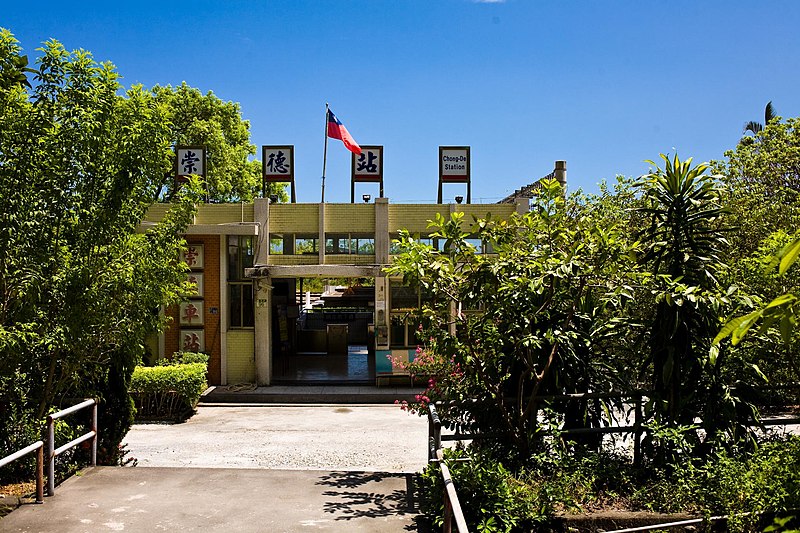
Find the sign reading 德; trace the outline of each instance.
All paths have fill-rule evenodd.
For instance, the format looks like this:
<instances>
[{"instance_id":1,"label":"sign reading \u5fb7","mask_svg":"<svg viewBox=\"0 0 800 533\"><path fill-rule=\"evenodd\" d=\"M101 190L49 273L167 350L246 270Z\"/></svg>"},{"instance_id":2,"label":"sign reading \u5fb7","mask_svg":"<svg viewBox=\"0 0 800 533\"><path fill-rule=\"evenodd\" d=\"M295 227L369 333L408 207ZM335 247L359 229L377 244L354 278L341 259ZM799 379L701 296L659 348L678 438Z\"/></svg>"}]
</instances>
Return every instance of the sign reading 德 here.
<instances>
[{"instance_id":1,"label":"sign reading \u5fb7","mask_svg":"<svg viewBox=\"0 0 800 533\"><path fill-rule=\"evenodd\" d=\"M291 183L291 201L295 202L294 145L288 145L274 146L262 145L262 173L263 177L262 188L262 196L266 195L266 183Z\"/></svg>"}]
</instances>

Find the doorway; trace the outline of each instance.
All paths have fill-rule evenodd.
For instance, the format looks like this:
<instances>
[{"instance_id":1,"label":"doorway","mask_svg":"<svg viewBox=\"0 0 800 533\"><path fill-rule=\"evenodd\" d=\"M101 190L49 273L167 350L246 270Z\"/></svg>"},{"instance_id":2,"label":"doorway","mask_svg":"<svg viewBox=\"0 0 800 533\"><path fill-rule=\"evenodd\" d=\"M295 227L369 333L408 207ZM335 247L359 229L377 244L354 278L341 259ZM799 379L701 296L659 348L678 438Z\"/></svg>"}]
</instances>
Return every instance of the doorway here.
<instances>
[{"instance_id":1,"label":"doorway","mask_svg":"<svg viewBox=\"0 0 800 533\"><path fill-rule=\"evenodd\" d=\"M272 278L272 326L273 382L287 384L372 384L375 379L375 351L374 320L375 296L374 279L366 278L323 279L318 278Z\"/></svg>"}]
</instances>

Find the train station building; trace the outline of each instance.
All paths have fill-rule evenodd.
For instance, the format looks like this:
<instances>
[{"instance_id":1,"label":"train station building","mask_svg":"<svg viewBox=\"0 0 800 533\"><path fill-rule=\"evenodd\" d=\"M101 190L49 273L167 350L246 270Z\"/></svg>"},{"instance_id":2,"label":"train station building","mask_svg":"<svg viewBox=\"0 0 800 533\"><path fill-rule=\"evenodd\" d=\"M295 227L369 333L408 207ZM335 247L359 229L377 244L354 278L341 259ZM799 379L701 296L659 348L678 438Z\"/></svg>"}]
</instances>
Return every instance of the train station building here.
<instances>
[{"instance_id":1,"label":"train station building","mask_svg":"<svg viewBox=\"0 0 800 533\"><path fill-rule=\"evenodd\" d=\"M258 198L252 203L202 204L184 236L189 247L183 258L191 269L190 277L198 289L177 307L164 311L173 318L166 332L147 343L151 359L162 358L179 351L201 351L209 354L209 382L213 385L237 384L376 383L376 377L392 373L390 357L412 361L417 345L413 315L426 295L386 275L384 268L391 264L397 251L393 241L404 228L424 240L429 238L428 222L440 214L448 218L452 212L462 212L466 231L474 218L505 218L528 211L534 183L497 203L394 204L382 196L362 203L274 203L268 198ZM148 212L143 228L162 219L170 205L154 204ZM566 162L556 161L556 168L547 176L566 183Z\"/></svg>"}]
</instances>

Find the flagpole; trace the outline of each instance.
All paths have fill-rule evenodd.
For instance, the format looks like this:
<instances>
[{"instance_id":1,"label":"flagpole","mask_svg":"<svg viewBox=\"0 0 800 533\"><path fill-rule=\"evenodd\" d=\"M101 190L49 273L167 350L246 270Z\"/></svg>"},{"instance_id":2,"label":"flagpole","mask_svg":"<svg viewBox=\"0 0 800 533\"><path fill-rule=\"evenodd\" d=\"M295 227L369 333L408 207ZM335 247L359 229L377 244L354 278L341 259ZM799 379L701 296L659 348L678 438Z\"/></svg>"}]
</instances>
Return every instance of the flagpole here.
<instances>
[{"instance_id":1,"label":"flagpole","mask_svg":"<svg viewBox=\"0 0 800 533\"><path fill-rule=\"evenodd\" d=\"M321 197L321 203L325 203L325 179L326 171L327 149L328 127L328 117L329 105L326 101L325 122L324 152L323 157L322 182Z\"/></svg>"}]
</instances>

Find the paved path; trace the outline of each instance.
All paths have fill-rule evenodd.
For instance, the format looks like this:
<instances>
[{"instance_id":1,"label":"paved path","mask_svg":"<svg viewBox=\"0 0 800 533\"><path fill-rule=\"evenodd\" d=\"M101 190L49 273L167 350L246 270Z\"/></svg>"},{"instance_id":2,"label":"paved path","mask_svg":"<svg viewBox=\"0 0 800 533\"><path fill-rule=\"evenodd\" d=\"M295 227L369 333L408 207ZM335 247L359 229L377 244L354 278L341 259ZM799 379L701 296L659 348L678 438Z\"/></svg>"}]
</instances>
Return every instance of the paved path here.
<instances>
[{"instance_id":1,"label":"paved path","mask_svg":"<svg viewBox=\"0 0 800 533\"><path fill-rule=\"evenodd\" d=\"M425 465L427 430L426 419L404 413L395 405L254 406L250 405L228 405L220 406L201 406L192 418L181 424L136 424L124 440L132 456L140 462L136 468L96 467L65 481L43 505L25 504L0 521L0 531L77 533L115 531L138 532L167 531L286 532L388 532L417 531L418 513L408 506L406 477L397 473L418 471Z\"/></svg>"},{"instance_id":2,"label":"paved path","mask_svg":"<svg viewBox=\"0 0 800 533\"><path fill-rule=\"evenodd\" d=\"M141 466L179 466L202 467L347 470L404 472L421 470L426 463L427 422L425 418L403 412L395 405L258 406L246 405L222 405L218 406L201 406L193 417L181 424L136 424L124 439L132 457L136 458Z\"/></svg>"},{"instance_id":3,"label":"paved path","mask_svg":"<svg viewBox=\"0 0 800 533\"><path fill-rule=\"evenodd\" d=\"M406 484L403 476L371 473L231 469L137 468L95 467L69 479L57 488L55 497L46 498L43 505L25 504L0 521L0 532L76 533L186 531L254 533L259 532L390 532L417 531L417 513L406 506Z\"/></svg>"}]
</instances>

